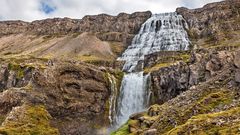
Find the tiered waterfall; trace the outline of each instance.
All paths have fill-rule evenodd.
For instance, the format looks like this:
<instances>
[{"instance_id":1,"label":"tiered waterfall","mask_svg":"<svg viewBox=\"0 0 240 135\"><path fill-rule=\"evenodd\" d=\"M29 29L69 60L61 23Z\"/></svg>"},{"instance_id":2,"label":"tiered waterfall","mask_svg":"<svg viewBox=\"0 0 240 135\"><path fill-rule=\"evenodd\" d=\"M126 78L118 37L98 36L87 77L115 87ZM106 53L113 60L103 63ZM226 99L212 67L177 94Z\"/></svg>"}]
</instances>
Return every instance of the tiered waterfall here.
<instances>
[{"instance_id":1,"label":"tiered waterfall","mask_svg":"<svg viewBox=\"0 0 240 135\"><path fill-rule=\"evenodd\" d=\"M147 107L148 92L147 87L147 80L148 76L144 76L142 71L138 72L135 72L136 67L139 63L139 61L143 60L145 55L150 54L156 52L164 51L168 51L187 50L189 46L190 42L187 34L186 29L188 29L188 25L182 16L174 12L174 13L155 14L144 23L141 28L138 34L134 38L131 45L130 45L118 60L126 61L122 71L127 72L124 77L122 81L120 93L117 102L116 116L113 118L117 126L122 124L127 121L127 120L131 114L142 111Z\"/></svg>"}]
</instances>

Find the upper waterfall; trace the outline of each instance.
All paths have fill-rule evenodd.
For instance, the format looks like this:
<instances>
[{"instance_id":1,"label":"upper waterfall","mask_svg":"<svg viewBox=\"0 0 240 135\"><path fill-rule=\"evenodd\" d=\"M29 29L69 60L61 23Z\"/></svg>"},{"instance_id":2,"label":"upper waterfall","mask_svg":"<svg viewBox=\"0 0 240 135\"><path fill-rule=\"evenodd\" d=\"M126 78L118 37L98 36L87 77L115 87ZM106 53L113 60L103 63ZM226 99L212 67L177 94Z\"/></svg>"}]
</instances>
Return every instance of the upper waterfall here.
<instances>
[{"instance_id":1,"label":"upper waterfall","mask_svg":"<svg viewBox=\"0 0 240 135\"><path fill-rule=\"evenodd\" d=\"M147 20L142 26L139 32L134 38L131 44L118 60L122 60L126 62L123 68L124 71L132 72L138 63L138 61L143 60L145 55L161 51L168 51L187 50L189 46L190 42L190 41L187 34L186 29L188 29L188 26L186 22L182 16L177 14L178 13L175 12L171 13L153 14L152 17Z\"/></svg>"}]
</instances>

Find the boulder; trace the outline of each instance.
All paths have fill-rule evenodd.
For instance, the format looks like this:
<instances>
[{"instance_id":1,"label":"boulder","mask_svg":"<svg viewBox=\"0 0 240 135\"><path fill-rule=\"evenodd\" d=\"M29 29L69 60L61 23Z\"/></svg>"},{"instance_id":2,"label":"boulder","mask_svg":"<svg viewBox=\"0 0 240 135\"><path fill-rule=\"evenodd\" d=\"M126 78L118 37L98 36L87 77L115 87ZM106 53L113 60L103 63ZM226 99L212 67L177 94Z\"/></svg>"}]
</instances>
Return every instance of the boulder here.
<instances>
[{"instance_id":1,"label":"boulder","mask_svg":"<svg viewBox=\"0 0 240 135\"><path fill-rule=\"evenodd\" d=\"M150 129L146 131L144 131L144 135L156 135L157 133L157 129Z\"/></svg>"}]
</instances>

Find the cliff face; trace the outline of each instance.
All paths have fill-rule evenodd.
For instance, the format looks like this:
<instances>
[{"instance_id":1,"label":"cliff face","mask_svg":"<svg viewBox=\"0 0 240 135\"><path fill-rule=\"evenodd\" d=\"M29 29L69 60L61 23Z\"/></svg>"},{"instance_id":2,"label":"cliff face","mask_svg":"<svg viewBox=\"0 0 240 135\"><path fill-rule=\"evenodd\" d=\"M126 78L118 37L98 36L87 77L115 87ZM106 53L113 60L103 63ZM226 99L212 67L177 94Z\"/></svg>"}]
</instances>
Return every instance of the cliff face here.
<instances>
[{"instance_id":1,"label":"cliff face","mask_svg":"<svg viewBox=\"0 0 240 135\"><path fill-rule=\"evenodd\" d=\"M178 8L176 11L184 17L188 23L190 28L189 30L189 34L192 39L194 42L193 43L201 47L206 47L220 45L227 45L231 40L231 45L239 45L240 27L240 1L238 0L226 0L226 1L208 4L206 5L202 8L196 9Z\"/></svg>"},{"instance_id":2,"label":"cliff face","mask_svg":"<svg viewBox=\"0 0 240 135\"><path fill-rule=\"evenodd\" d=\"M44 107L44 111L46 111L51 118L48 119L48 123L52 123L50 125L58 130L60 134L97 134L99 128L109 126L108 113L108 101L110 89L110 85L106 76L106 72L102 71L94 66L81 63L61 62L59 63L52 63L52 65L46 66L45 69L32 68L30 72L25 72L27 68L18 69L18 70L11 68L11 66L5 67L6 72L13 72L17 77L13 77L14 75L6 74L2 76L8 79L6 80L0 80L3 89L0 95L1 99L0 102L1 108L0 114L6 119L3 125L0 129L0 133L14 134L14 128L21 128L19 127L4 127L11 123L21 123L27 120L23 119L11 118L9 117L17 117L14 115L21 115L16 112L17 108L28 108L33 109L39 105ZM3 85L5 81L13 86ZM24 117L32 117L27 112ZM46 117L39 115L39 120ZM23 72L21 76L17 76L19 72ZM27 133L28 128L22 133ZM19 83L24 80L25 83ZM9 123L8 119L12 119ZM31 73L31 76L27 75ZM45 129L39 129L40 131ZM29 120L32 125L33 123Z\"/></svg>"},{"instance_id":3,"label":"cliff face","mask_svg":"<svg viewBox=\"0 0 240 135\"><path fill-rule=\"evenodd\" d=\"M151 12L138 12L131 14L121 13L117 16L112 16L105 14L89 16L86 16L81 19L59 18L50 19L34 21L30 23L26 22L18 21L10 21L0 22L0 34L1 36L5 35L25 33L37 35L64 35L74 33L80 33L87 32L96 33L99 38L105 41L124 41L122 40L130 41L134 34L137 34L140 28L142 23L143 23L151 16Z\"/></svg>"}]
</instances>

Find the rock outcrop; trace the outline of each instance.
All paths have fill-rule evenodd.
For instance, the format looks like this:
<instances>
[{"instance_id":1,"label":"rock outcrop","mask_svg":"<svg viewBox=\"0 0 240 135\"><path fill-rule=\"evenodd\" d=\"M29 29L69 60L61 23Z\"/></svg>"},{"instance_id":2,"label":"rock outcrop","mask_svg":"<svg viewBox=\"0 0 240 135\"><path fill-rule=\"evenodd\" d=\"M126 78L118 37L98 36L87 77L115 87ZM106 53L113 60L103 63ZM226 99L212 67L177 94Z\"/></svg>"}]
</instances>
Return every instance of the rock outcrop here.
<instances>
[{"instance_id":1,"label":"rock outcrop","mask_svg":"<svg viewBox=\"0 0 240 135\"><path fill-rule=\"evenodd\" d=\"M207 4L202 8L196 9L178 8L176 11L184 17L188 23L190 28L189 30L189 34L193 41L199 46L211 46L218 45L226 41L233 39L232 42L233 41L231 45L233 45L234 39L237 40L239 39L240 32L240 26L239 22L240 16L240 1L238 0L225 0L225 1Z\"/></svg>"},{"instance_id":2,"label":"rock outcrop","mask_svg":"<svg viewBox=\"0 0 240 135\"><path fill-rule=\"evenodd\" d=\"M235 54L230 51L221 50L223 51L216 51L213 49L206 50L205 49L199 50L193 52L190 57L188 62L186 63L182 61L174 63L170 59L169 63L165 64L165 67L157 67L161 69L150 72L151 76L152 84L150 84L152 91L153 96L152 100L160 104L165 102L175 97L184 91L194 86L207 81L218 74L222 72L223 69L227 69L233 66L234 56L235 58L238 53ZM224 79L222 77L222 82Z\"/></svg>"},{"instance_id":3,"label":"rock outcrop","mask_svg":"<svg viewBox=\"0 0 240 135\"><path fill-rule=\"evenodd\" d=\"M108 112L108 99L110 95L110 88L105 71L102 71L94 66L82 63L61 62L48 66L44 69L37 68L33 69L30 76L27 85L19 84L19 88L16 88L18 86L10 86L14 88L4 89L4 92L0 93L1 100L0 101L0 110L1 116L6 116L0 129L0 133L6 132L9 133L16 131L10 128L11 124L7 124L10 119L7 115L9 113L15 115L16 111L15 107L25 108L26 103L30 108L36 106L40 105L44 107L49 115L52 119L52 122L49 118L52 127L58 129L60 134L97 134L101 128L107 127L109 125ZM11 76L2 76L7 79L7 82L12 82ZM19 123L18 119L11 119L12 123ZM33 126L31 129L40 128L40 127ZM24 130L23 133L30 133ZM18 116L21 117L29 117L27 116ZM24 118L20 118L25 122ZM24 75L20 78L24 78L25 74ZM8 88L7 86L2 88ZM21 113L16 115L22 115Z\"/></svg>"}]
</instances>

